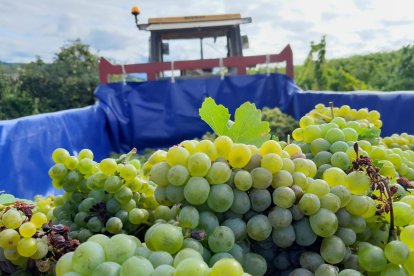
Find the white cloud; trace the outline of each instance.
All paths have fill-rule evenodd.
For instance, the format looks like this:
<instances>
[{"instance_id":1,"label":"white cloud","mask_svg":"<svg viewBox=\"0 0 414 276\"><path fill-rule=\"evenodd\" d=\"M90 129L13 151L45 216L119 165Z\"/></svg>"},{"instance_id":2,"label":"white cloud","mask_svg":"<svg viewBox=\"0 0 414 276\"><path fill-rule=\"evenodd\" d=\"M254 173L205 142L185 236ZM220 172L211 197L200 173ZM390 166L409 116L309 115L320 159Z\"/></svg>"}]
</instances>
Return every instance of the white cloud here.
<instances>
[{"instance_id":1,"label":"white cloud","mask_svg":"<svg viewBox=\"0 0 414 276\"><path fill-rule=\"evenodd\" d=\"M137 30L130 12L131 6L139 4L142 12L139 19L142 24L150 17L227 13L240 13L245 17L250 16L253 20L252 24L241 25L242 33L249 35L250 49L245 50L245 55L276 53L283 49L289 43L293 49L295 63L301 64L308 53L310 41L319 41L323 35L327 35L327 58L334 58L379 51L394 50L413 42L412 33L414 21L408 1L400 0L389 1L385 0L338 0L334 1L318 0L293 0L289 1L275 0L240 0L236 1L224 0L206 1L174 0L133 1L91 0L39 0L34 2L29 0L2 0L0 7L0 60L8 62L27 62L35 59L37 55L47 61L51 61L60 48L69 41L79 38L84 42L90 44L94 52L118 63L130 63L145 62L148 52L148 43L149 33ZM199 43L171 43L171 59L197 58L199 54ZM224 45L207 41L204 48L207 56L213 53L225 55ZM177 53L173 53L174 47L181 50Z\"/></svg>"}]
</instances>

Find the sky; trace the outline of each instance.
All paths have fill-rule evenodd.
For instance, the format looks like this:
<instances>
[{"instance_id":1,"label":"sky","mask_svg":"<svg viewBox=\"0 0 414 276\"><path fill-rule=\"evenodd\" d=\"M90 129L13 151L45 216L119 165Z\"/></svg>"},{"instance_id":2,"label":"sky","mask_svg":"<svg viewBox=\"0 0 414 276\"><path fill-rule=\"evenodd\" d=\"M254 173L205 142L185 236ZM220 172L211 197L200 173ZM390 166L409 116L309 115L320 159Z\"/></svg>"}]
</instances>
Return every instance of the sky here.
<instances>
[{"instance_id":1,"label":"sky","mask_svg":"<svg viewBox=\"0 0 414 276\"><path fill-rule=\"evenodd\" d=\"M325 34L327 43L327 59L377 52L397 50L404 46L414 43L414 19L411 1L401 0L311 0L192 0L146 0L142 1L122 0L0 0L0 61L14 63L23 63L34 61L38 56L47 62L51 62L60 48L77 39L88 45L93 53L119 64L139 63L148 61L148 46L149 32L139 31L130 12L132 5L141 7L140 23L147 23L148 18L157 17L233 13L239 13L244 17L252 17L252 23L241 25L242 35L249 35L249 49L244 50L244 55L258 55L279 53L288 43L292 46L295 64L302 64L309 51L311 41L319 42ZM199 41L194 41L188 42L170 42L170 60L199 59ZM225 40L204 41L205 57L225 57Z\"/></svg>"}]
</instances>

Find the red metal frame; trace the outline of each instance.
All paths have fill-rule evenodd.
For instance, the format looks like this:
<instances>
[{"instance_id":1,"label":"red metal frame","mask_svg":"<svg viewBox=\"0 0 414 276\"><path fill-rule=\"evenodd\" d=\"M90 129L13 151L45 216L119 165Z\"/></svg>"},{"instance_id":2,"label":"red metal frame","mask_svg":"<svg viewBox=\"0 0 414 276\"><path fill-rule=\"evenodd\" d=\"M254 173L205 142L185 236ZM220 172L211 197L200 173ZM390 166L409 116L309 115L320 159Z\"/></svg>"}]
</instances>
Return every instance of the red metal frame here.
<instances>
[{"instance_id":1,"label":"red metal frame","mask_svg":"<svg viewBox=\"0 0 414 276\"><path fill-rule=\"evenodd\" d=\"M246 74L246 67L252 67L261 64L280 62L286 62L286 74L294 80L293 54L290 45L287 45L279 54L248 56L241 56L229 57L221 59L223 67L231 67L237 69L237 74L240 75ZM108 83L108 77L109 75L129 73L147 73L147 80L156 80L158 73L171 70L172 66L171 62L160 62L137 64L126 64L123 69L121 65L115 65L110 63L109 61L102 57L99 64L100 78L100 83ZM201 60L175 61L173 66L175 70L183 70L210 69L220 67L220 59L205 59Z\"/></svg>"}]
</instances>

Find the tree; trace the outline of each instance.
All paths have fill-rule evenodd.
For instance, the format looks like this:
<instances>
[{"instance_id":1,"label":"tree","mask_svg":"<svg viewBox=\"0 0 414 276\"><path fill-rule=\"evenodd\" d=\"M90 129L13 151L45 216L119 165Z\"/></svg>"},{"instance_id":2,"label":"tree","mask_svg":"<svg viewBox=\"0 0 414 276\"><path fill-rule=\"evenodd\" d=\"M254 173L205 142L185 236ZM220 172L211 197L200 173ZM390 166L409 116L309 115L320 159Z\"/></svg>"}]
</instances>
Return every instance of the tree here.
<instances>
[{"instance_id":1,"label":"tree","mask_svg":"<svg viewBox=\"0 0 414 276\"><path fill-rule=\"evenodd\" d=\"M80 40L75 40L70 44L61 48L59 53L56 54L54 61L50 64L46 64L39 58L35 61L24 66L20 76L21 84L21 89L27 93L31 98L33 102L38 101L38 112L49 112L86 106L94 103L94 99L93 92L99 82L98 75L98 57L90 53L89 46L80 42Z\"/></svg>"}]
</instances>

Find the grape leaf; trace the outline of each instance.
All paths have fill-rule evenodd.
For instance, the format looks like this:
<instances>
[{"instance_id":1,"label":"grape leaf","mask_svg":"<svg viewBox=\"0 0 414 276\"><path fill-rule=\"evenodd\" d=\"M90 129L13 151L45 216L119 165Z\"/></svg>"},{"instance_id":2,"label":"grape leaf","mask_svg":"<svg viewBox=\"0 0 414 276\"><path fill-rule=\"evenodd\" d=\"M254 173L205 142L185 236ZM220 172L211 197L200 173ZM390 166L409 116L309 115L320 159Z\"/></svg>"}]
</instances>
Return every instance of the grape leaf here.
<instances>
[{"instance_id":1,"label":"grape leaf","mask_svg":"<svg viewBox=\"0 0 414 276\"><path fill-rule=\"evenodd\" d=\"M13 204L16 200L16 199L13 195L9 194L5 194L5 193L0 195L0 204L6 205Z\"/></svg>"},{"instance_id":2,"label":"grape leaf","mask_svg":"<svg viewBox=\"0 0 414 276\"><path fill-rule=\"evenodd\" d=\"M242 105L236 110L234 122L230 120L230 114L227 108L222 105L217 105L211 97L205 99L199 111L200 116L212 129L217 135L225 135L230 137L234 142L239 143L251 144L259 146L264 142L270 139L270 130L269 123L261 120L262 117L261 112L254 104L247 102Z\"/></svg>"},{"instance_id":3,"label":"grape leaf","mask_svg":"<svg viewBox=\"0 0 414 276\"><path fill-rule=\"evenodd\" d=\"M381 130L375 127L370 127L372 128L368 128L362 129L361 133L359 135L360 138L378 138L380 136Z\"/></svg>"},{"instance_id":4,"label":"grape leaf","mask_svg":"<svg viewBox=\"0 0 414 276\"><path fill-rule=\"evenodd\" d=\"M199 114L202 120L206 122L212 129L217 135L225 135L228 129L227 124L230 118L230 114L227 108L222 105L217 105L214 100L210 96L204 100L201 108L199 110Z\"/></svg>"},{"instance_id":5,"label":"grape leaf","mask_svg":"<svg viewBox=\"0 0 414 276\"><path fill-rule=\"evenodd\" d=\"M234 123L228 130L226 135L233 139L234 142L239 143L252 144L257 146L261 146L264 142L270 139L271 135L269 134L270 130L269 123L261 120L262 115L260 110L256 108L256 106L249 102L243 104L236 110Z\"/></svg>"}]
</instances>

